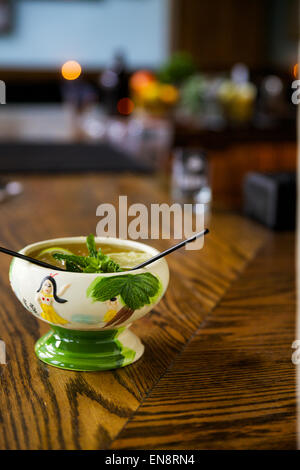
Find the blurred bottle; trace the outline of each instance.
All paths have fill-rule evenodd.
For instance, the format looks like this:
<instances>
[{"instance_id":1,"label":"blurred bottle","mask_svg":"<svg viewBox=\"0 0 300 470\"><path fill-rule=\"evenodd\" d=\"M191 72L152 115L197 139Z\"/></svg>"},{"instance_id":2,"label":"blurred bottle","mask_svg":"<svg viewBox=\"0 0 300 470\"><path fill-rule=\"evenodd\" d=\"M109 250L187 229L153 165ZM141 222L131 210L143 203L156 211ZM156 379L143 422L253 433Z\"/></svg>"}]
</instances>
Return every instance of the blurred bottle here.
<instances>
[{"instance_id":1,"label":"blurred bottle","mask_svg":"<svg viewBox=\"0 0 300 470\"><path fill-rule=\"evenodd\" d=\"M126 60L125 55L120 51L115 54L115 55L111 64L108 68L103 71L99 78L99 83L102 93L102 102L106 111L110 115L114 115L118 114L118 102L123 98L129 97L129 75L127 71Z\"/></svg>"},{"instance_id":2,"label":"blurred bottle","mask_svg":"<svg viewBox=\"0 0 300 470\"><path fill-rule=\"evenodd\" d=\"M258 125L261 127L270 127L277 123L281 119L289 116L290 103L286 98L286 91L283 80L279 76L273 75L267 75L262 81L260 87L260 92L258 104Z\"/></svg>"},{"instance_id":3,"label":"blurred bottle","mask_svg":"<svg viewBox=\"0 0 300 470\"><path fill-rule=\"evenodd\" d=\"M181 98L179 106L176 113L178 118L183 120L192 118L195 123L203 128L217 130L223 128L225 123L218 95L219 89L223 82L222 78L218 77L210 77L199 74L194 74L185 81L181 88Z\"/></svg>"},{"instance_id":4,"label":"blurred bottle","mask_svg":"<svg viewBox=\"0 0 300 470\"><path fill-rule=\"evenodd\" d=\"M64 80L61 87L62 97L64 107L68 109L71 115L72 125L71 123L73 138L80 140L85 137L85 132L82 123L89 114L90 110L95 106L98 101L98 95L96 87L92 84L85 80L79 78L75 80Z\"/></svg>"},{"instance_id":5,"label":"blurred bottle","mask_svg":"<svg viewBox=\"0 0 300 470\"><path fill-rule=\"evenodd\" d=\"M143 113L137 114L128 121L128 129L126 143L125 145L128 151L138 159L141 160L153 170L157 172L165 172L173 137L173 126L170 120L156 117Z\"/></svg>"},{"instance_id":6,"label":"blurred bottle","mask_svg":"<svg viewBox=\"0 0 300 470\"><path fill-rule=\"evenodd\" d=\"M172 173L172 196L174 200L183 203L204 204L206 213L209 213L211 202L211 190L209 182L209 173L208 164L205 153L201 150L189 149L177 149L175 152Z\"/></svg>"},{"instance_id":7,"label":"blurred bottle","mask_svg":"<svg viewBox=\"0 0 300 470\"><path fill-rule=\"evenodd\" d=\"M257 91L255 85L249 81L249 69L245 64L239 63L234 65L231 71L231 76L230 80L226 80L220 87L218 92L219 98L226 116L230 121L237 123L246 123L252 119L254 112L254 107Z\"/></svg>"}]
</instances>

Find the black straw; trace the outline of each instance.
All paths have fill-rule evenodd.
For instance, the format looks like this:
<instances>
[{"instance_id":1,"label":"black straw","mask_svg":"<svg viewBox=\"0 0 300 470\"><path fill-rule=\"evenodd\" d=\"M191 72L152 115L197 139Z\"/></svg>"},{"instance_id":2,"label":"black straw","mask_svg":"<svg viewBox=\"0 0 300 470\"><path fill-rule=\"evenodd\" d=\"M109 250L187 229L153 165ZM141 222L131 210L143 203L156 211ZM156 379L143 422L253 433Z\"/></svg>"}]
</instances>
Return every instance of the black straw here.
<instances>
[{"instance_id":1,"label":"black straw","mask_svg":"<svg viewBox=\"0 0 300 470\"><path fill-rule=\"evenodd\" d=\"M184 240L177 244L160 253L140 264L129 270L134 270L142 268L167 255L180 248L185 245L194 241L200 237L206 235L210 230L206 229L196 234L185 240ZM30 257L6 248L0 246L0 252L5 254L22 259L22 260L30 262L39 266L47 268L52 270L65 271L64 269Z\"/></svg>"},{"instance_id":2,"label":"black straw","mask_svg":"<svg viewBox=\"0 0 300 470\"><path fill-rule=\"evenodd\" d=\"M158 254L142 263L129 270L134 270L142 268L165 256L182 247L189 243L194 241L200 237L206 235L210 231L206 229L188 238Z\"/></svg>"},{"instance_id":3,"label":"black straw","mask_svg":"<svg viewBox=\"0 0 300 470\"><path fill-rule=\"evenodd\" d=\"M2 247L0 247L0 252L7 254L11 256L20 258L21 259L43 267L48 268L52 270L65 271L64 269L51 265L47 263L30 257L6 248Z\"/></svg>"}]
</instances>

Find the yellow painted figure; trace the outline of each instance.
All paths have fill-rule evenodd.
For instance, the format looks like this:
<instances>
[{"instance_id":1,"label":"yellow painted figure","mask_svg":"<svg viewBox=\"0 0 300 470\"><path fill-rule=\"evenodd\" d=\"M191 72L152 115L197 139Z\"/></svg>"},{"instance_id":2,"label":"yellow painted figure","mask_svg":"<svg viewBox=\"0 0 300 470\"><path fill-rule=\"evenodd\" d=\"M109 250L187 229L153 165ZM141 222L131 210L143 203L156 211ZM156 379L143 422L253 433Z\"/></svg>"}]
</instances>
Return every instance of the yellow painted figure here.
<instances>
[{"instance_id":1,"label":"yellow painted figure","mask_svg":"<svg viewBox=\"0 0 300 470\"><path fill-rule=\"evenodd\" d=\"M63 325L69 322L65 319L58 315L53 306L53 302L64 303L68 301L59 297L66 291L70 285L65 285L57 295L57 287L55 279L54 281L54 276L51 275L44 278L41 283L40 287L37 292L36 299L40 306L42 311L40 316L45 320L55 324Z\"/></svg>"}]
</instances>

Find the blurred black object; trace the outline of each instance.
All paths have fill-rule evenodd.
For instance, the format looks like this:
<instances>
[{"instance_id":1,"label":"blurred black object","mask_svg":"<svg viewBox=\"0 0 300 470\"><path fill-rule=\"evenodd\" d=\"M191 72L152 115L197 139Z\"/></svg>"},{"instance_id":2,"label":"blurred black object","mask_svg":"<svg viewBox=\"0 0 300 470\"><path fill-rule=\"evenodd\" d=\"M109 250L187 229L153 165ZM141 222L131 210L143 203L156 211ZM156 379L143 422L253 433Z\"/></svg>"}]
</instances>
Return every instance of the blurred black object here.
<instances>
[{"instance_id":1,"label":"blurred black object","mask_svg":"<svg viewBox=\"0 0 300 470\"><path fill-rule=\"evenodd\" d=\"M11 32L12 31L13 23L13 0L0 0L0 34L6 34Z\"/></svg>"},{"instance_id":2,"label":"blurred black object","mask_svg":"<svg viewBox=\"0 0 300 470\"><path fill-rule=\"evenodd\" d=\"M149 167L143 163L136 160L129 154L105 143L80 143L68 144L48 142L39 143L23 142L19 143L11 142L2 142L0 145L0 171L3 172L51 172L101 171L116 171L149 172Z\"/></svg>"},{"instance_id":3,"label":"blurred black object","mask_svg":"<svg viewBox=\"0 0 300 470\"><path fill-rule=\"evenodd\" d=\"M244 184L244 213L272 229L281 230L291 230L295 228L296 214L296 173L249 173L246 177Z\"/></svg>"},{"instance_id":4,"label":"blurred black object","mask_svg":"<svg viewBox=\"0 0 300 470\"><path fill-rule=\"evenodd\" d=\"M107 113L110 115L118 115L118 110L117 106L120 99L129 97L129 75L127 68L126 57L122 51L118 51L114 56L112 64L102 72L99 78L99 84L101 89L102 101Z\"/></svg>"},{"instance_id":5,"label":"blurred black object","mask_svg":"<svg viewBox=\"0 0 300 470\"><path fill-rule=\"evenodd\" d=\"M25 80L21 78L9 78L5 80L7 96L7 103L11 104L38 103L62 103L61 80L43 80L43 81L36 79Z\"/></svg>"}]
</instances>

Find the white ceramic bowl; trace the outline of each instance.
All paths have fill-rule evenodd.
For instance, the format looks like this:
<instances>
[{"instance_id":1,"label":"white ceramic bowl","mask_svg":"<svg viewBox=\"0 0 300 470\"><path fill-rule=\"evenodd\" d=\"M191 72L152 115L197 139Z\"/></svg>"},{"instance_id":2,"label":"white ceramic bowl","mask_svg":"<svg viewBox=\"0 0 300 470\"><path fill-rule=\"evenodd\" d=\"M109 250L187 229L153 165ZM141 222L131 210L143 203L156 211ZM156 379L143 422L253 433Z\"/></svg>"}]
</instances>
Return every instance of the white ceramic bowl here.
<instances>
[{"instance_id":1,"label":"white ceramic bowl","mask_svg":"<svg viewBox=\"0 0 300 470\"><path fill-rule=\"evenodd\" d=\"M108 337L116 339L123 346L130 349L136 353L133 359L126 363L134 362L142 355L143 348L138 338L126 328L133 322L148 313L160 300L164 294L169 282L169 273L167 261L163 258L146 267L131 272L109 273L82 273L57 271L38 266L14 257L10 269L10 280L12 289L19 300L30 313L51 325L53 330L50 337L40 339L38 343L43 341L44 350L46 341L52 338L53 332L60 337L66 351L67 344L76 341L80 343L82 337L103 339ZM66 367L63 360L56 364L57 356L64 351L56 347L53 339L49 348L41 354L36 350L40 359L59 367L81 370L98 370L112 367L101 366L88 368L76 366L74 361L74 367ZM85 243L87 237L70 237L43 241L28 245L19 252L28 256L37 249L41 250L49 246L59 246L65 243ZM157 254L157 250L145 244L133 241L99 237L94 239L97 244L122 245L126 248L141 250L149 254L149 258ZM120 288L114 288L115 281L111 279L120 276L126 276L119 285L126 281L126 293L125 297L130 305L125 304ZM140 291L135 289L143 289L139 308L135 308L136 300L135 294ZM99 300L99 288L105 301ZM107 298L107 294L114 291L113 298ZM48 360L52 353L54 360ZM145 299L148 292L149 296L145 304ZM120 365L126 365L125 361Z\"/></svg>"}]
</instances>

